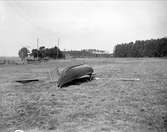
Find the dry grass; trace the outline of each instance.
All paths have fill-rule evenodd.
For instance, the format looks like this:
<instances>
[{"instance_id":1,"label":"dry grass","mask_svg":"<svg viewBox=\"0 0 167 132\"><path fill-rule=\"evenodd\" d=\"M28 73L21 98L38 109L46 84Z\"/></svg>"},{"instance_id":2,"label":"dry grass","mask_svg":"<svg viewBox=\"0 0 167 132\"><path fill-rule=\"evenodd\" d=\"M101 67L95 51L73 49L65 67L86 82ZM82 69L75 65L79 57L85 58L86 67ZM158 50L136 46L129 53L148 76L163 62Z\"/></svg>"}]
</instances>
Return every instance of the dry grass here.
<instances>
[{"instance_id":1,"label":"dry grass","mask_svg":"<svg viewBox=\"0 0 167 132\"><path fill-rule=\"evenodd\" d=\"M17 129L21 129L27 132L86 132L135 132L163 132L167 131L167 63L166 59L145 58L143 59L136 59L130 58L126 59L116 58L110 59L81 59L65 60L49 61L48 63L36 65L31 64L27 65L5 66L0 66L0 131L7 132L11 131L12 132ZM53 70L57 65L61 68L74 64L78 64L80 63L87 63L93 67L97 76L104 79L94 80L90 82L85 82L78 85L72 85L59 89L55 83L48 83L49 78L48 69ZM14 80L21 78L42 78L41 81L25 84L25 85L14 82ZM110 78L124 78L122 77L133 78L140 78L140 81L119 81L113 80Z\"/></svg>"}]
</instances>

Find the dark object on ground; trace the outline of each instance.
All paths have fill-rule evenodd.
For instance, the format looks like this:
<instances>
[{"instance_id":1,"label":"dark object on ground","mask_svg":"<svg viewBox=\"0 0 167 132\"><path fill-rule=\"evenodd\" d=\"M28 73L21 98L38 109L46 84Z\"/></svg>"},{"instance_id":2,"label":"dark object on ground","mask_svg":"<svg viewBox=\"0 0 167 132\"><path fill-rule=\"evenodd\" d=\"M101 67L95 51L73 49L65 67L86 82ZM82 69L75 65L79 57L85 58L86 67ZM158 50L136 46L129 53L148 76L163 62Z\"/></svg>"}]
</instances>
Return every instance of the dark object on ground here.
<instances>
[{"instance_id":1,"label":"dark object on ground","mask_svg":"<svg viewBox=\"0 0 167 132\"><path fill-rule=\"evenodd\" d=\"M92 74L92 76L90 79L90 75L87 75L82 77L78 79L72 80L72 81L67 83L63 85L63 87L67 87L71 85L79 85L83 83L85 83L94 79L95 75L96 74Z\"/></svg>"},{"instance_id":2,"label":"dark object on ground","mask_svg":"<svg viewBox=\"0 0 167 132\"><path fill-rule=\"evenodd\" d=\"M86 76L90 77L89 78L90 81L92 78L93 70L94 72L93 68L85 64L79 64L81 65L76 65L69 67L65 68L61 73L57 83L60 88L64 86L66 84L68 84L73 81L78 79L83 78Z\"/></svg>"},{"instance_id":3,"label":"dark object on ground","mask_svg":"<svg viewBox=\"0 0 167 132\"><path fill-rule=\"evenodd\" d=\"M40 81L37 79L26 79L22 80L16 80L16 82L23 83L28 83L36 81Z\"/></svg>"}]
</instances>

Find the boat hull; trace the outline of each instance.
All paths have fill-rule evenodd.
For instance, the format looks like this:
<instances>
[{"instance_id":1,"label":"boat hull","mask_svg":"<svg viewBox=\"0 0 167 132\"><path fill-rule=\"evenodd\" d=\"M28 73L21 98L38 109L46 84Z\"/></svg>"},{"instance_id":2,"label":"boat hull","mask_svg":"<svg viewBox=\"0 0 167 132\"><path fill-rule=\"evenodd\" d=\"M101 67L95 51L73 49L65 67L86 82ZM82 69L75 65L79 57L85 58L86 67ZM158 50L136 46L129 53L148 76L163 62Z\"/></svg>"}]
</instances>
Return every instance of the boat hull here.
<instances>
[{"instance_id":1,"label":"boat hull","mask_svg":"<svg viewBox=\"0 0 167 132\"><path fill-rule=\"evenodd\" d=\"M81 78L86 75L90 75L90 78L93 72L93 68L85 64L82 65L77 65L65 68L62 72L59 78L57 84L58 82L58 87L62 87L66 84L74 80Z\"/></svg>"}]
</instances>

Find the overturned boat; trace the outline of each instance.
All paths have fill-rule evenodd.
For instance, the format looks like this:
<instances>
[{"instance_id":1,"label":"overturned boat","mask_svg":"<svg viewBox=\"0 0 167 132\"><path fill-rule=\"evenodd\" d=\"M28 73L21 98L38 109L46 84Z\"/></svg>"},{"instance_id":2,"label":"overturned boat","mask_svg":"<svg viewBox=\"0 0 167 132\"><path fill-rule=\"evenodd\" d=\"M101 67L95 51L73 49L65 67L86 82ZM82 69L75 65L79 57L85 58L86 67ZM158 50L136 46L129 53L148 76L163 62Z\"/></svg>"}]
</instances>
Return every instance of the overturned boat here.
<instances>
[{"instance_id":1,"label":"overturned boat","mask_svg":"<svg viewBox=\"0 0 167 132\"><path fill-rule=\"evenodd\" d=\"M77 79L82 78L86 76L89 76L90 80L92 79L92 75L94 71L93 68L88 65L84 64L79 64L81 65L76 65L65 68L61 73L57 82L58 86L58 87L62 87L66 84L71 82Z\"/></svg>"}]
</instances>

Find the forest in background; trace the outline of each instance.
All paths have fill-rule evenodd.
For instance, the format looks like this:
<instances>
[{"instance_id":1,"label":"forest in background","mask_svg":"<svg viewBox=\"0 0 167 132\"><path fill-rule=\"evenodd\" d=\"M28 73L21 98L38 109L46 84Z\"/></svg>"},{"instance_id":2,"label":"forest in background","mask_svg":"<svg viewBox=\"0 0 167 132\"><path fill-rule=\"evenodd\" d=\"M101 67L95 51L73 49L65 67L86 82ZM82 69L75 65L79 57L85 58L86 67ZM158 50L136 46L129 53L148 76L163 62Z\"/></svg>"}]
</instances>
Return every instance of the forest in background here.
<instances>
[{"instance_id":1,"label":"forest in background","mask_svg":"<svg viewBox=\"0 0 167 132\"><path fill-rule=\"evenodd\" d=\"M134 42L133 42L118 44L115 46L113 55L115 56L113 57L166 57L167 55L167 38L161 38L159 39L143 40L138 40Z\"/></svg>"}]
</instances>

